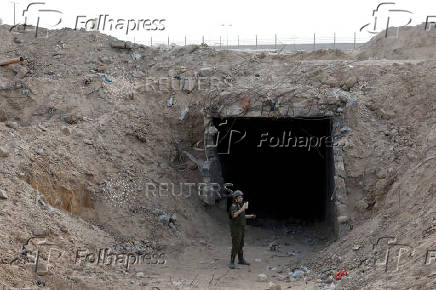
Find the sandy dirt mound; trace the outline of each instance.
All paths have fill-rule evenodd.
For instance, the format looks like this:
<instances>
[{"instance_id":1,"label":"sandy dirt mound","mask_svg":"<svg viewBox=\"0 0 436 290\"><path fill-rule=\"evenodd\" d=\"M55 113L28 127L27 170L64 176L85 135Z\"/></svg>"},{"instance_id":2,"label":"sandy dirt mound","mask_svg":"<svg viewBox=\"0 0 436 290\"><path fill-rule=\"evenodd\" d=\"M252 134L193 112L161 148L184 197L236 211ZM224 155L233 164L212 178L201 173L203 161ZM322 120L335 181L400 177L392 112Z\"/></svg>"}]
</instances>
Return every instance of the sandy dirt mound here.
<instances>
[{"instance_id":1,"label":"sandy dirt mound","mask_svg":"<svg viewBox=\"0 0 436 290\"><path fill-rule=\"evenodd\" d=\"M430 28L425 29L425 24L415 26L393 27L388 29L388 33L386 38L386 31L381 32L375 36L368 42L360 47L357 54L358 59L436 59L436 53L433 48L436 44L436 37L434 25Z\"/></svg>"}]
</instances>

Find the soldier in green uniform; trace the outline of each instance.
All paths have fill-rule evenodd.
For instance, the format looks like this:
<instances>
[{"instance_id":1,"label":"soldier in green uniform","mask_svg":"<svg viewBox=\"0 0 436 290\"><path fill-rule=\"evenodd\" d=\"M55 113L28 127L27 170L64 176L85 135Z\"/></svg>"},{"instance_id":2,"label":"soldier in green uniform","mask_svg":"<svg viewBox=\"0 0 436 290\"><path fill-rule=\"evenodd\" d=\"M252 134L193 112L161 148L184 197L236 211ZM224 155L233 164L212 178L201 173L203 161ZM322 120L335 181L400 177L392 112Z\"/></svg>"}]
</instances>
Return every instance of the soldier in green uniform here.
<instances>
[{"instance_id":1,"label":"soldier in green uniform","mask_svg":"<svg viewBox=\"0 0 436 290\"><path fill-rule=\"evenodd\" d=\"M230 226L232 241L231 260L230 258L229 268L235 269L235 265L234 263L236 255L237 253L238 257L238 263L244 265L249 265L249 263L245 260L243 256L244 236L245 231L246 219L252 219L257 216L253 214L249 215L244 214L248 206L247 202L243 204L243 194L241 190L236 190L233 194L233 201L231 206L229 210Z\"/></svg>"}]
</instances>

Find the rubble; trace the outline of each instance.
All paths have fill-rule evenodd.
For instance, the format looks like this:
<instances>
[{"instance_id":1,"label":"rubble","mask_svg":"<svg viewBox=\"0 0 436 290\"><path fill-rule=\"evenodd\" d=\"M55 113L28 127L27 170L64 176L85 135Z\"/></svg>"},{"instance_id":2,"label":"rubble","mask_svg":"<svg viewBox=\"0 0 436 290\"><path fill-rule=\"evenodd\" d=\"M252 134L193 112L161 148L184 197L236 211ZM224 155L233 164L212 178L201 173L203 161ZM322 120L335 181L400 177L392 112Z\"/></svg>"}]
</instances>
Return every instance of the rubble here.
<instances>
[{"instance_id":1,"label":"rubble","mask_svg":"<svg viewBox=\"0 0 436 290\"><path fill-rule=\"evenodd\" d=\"M8 197L5 191L1 189L0 190L0 199L8 199Z\"/></svg>"},{"instance_id":2,"label":"rubble","mask_svg":"<svg viewBox=\"0 0 436 290\"><path fill-rule=\"evenodd\" d=\"M7 157L9 156L9 152L5 147L1 146L0 147L0 157Z\"/></svg>"}]
</instances>

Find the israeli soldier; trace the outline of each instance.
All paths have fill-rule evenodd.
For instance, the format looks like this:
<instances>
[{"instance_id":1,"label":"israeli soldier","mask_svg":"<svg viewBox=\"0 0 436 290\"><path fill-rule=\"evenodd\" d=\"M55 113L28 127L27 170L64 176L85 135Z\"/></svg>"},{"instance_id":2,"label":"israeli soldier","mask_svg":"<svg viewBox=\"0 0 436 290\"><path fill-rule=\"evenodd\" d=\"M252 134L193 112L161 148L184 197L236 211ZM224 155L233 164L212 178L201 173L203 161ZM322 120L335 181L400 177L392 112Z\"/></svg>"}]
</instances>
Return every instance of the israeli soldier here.
<instances>
[{"instance_id":1,"label":"israeli soldier","mask_svg":"<svg viewBox=\"0 0 436 290\"><path fill-rule=\"evenodd\" d=\"M249 263L245 260L243 256L244 236L245 231L246 219L253 219L257 216L253 214L249 215L245 215L245 211L248 207L248 203L243 203L243 194L241 190L236 190L233 194L233 201L231 206L229 210L230 226L232 242L231 259L230 258L229 268L235 269L235 265L234 263L236 255L237 253L238 257L238 263L242 265L249 265Z\"/></svg>"}]
</instances>

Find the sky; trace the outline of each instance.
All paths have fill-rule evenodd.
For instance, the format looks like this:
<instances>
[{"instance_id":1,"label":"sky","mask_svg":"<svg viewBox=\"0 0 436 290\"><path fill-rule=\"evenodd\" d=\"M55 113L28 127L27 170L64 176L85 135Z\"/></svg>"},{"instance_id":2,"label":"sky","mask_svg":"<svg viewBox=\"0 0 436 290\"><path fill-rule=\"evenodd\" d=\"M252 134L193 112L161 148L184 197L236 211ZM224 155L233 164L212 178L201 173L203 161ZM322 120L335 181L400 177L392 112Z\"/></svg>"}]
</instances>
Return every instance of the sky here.
<instances>
[{"instance_id":1,"label":"sky","mask_svg":"<svg viewBox=\"0 0 436 290\"><path fill-rule=\"evenodd\" d=\"M254 44L257 35L258 43L274 43L276 35L278 43L296 43L313 42L314 33L317 42L332 42L335 36L337 42L353 42L355 33L358 42L367 41L376 33L386 27L388 16L390 26L415 25L425 22L427 16L436 15L436 1L426 0L416 1L404 0L400 1L346 0L271 0L265 1L253 0L249 1L233 0L202 1L198 0L171 1L167 0L152 1L136 0L115 1L111 0L77 0L73 1L59 0L44 0L28 1L20 0L15 2L15 23L24 23L23 11L31 3L39 2L45 4L33 4L26 13L28 24L36 25L37 18L40 17L40 26L55 29L66 27L74 28L78 19L78 28L83 27L86 20L97 18L101 15L108 15L105 20L112 19L112 23L125 23L115 28L114 24L111 30L107 24L103 32L100 26L100 31L122 39L146 44L150 42L166 44L169 38L171 43L183 44L186 36L187 43L200 43L203 35L207 44L218 44L221 38L221 44L236 44L239 36L240 44ZM0 0L0 17L5 24L14 25L14 0ZM373 12L379 4L388 2L393 4L382 4L376 14L378 23L374 25L375 19ZM144 27L145 19L150 19ZM360 28L368 23L365 29ZM130 19L129 29L126 27ZM436 21L436 16L431 20ZM152 28L157 30L145 30Z\"/></svg>"}]
</instances>

